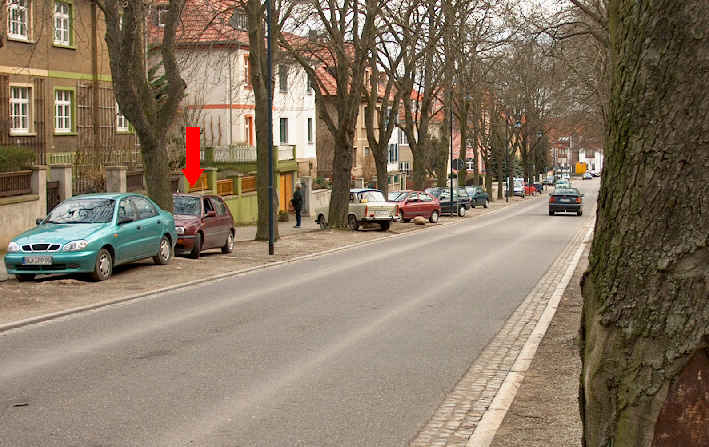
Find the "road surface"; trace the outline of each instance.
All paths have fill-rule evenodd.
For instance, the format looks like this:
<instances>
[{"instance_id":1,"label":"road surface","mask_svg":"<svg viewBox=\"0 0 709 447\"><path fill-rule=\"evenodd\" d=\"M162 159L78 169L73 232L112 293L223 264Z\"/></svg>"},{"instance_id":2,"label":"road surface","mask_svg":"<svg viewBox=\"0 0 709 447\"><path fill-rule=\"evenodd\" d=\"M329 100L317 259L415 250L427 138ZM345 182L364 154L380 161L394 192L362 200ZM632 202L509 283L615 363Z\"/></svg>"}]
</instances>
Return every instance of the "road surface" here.
<instances>
[{"instance_id":1,"label":"road surface","mask_svg":"<svg viewBox=\"0 0 709 447\"><path fill-rule=\"evenodd\" d=\"M405 446L411 441L474 360L590 216L599 181L576 182L586 194L585 216L548 216L546 200L528 201L458 225L435 228L308 260L288 264L15 330L0 334L0 446Z\"/></svg>"}]
</instances>

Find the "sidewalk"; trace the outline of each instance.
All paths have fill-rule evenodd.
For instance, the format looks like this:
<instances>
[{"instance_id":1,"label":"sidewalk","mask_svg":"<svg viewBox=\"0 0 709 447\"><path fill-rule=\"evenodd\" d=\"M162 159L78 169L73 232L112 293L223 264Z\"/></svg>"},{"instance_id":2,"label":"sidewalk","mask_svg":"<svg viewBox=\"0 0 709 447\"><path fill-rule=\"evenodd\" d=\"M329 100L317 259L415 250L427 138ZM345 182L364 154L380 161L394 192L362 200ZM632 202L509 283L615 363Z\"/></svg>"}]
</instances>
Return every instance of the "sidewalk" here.
<instances>
[{"instance_id":1,"label":"sidewalk","mask_svg":"<svg viewBox=\"0 0 709 447\"><path fill-rule=\"evenodd\" d=\"M301 228L294 228L295 224L295 217L293 215L289 217L289 222L277 222L279 234L282 237L294 234L312 231L319 230L319 225L315 222L311 216L302 216ZM251 225L247 226L240 226L236 227L236 238L237 242L242 241L253 241L256 235L257 227L256 225Z\"/></svg>"},{"instance_id":2,"label":"sidewalk","mask_svg":"<svg viewBox=\"0 0 709 447\"><path fill-rule=\"evenodd\" d=\"M578 387L581 368L577 339L583 302L579 286L581 277L588 265L589 244L584 252L578 265L562 297L555 315L541 343L512 404L494 438L490 447L561 447L581 445L582 428L579 414Z\"/></svg>"}]
</instances>

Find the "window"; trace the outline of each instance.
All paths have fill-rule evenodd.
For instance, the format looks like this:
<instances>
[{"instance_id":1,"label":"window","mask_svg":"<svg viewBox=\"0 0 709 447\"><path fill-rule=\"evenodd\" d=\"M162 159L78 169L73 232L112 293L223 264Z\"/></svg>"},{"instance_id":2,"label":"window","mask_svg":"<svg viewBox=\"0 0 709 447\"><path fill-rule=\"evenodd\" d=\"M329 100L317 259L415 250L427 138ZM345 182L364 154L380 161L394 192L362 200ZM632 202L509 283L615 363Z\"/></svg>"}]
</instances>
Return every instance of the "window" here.
<instances>
[{"instance_id":1,"label":"window","mask_svg":"<svg viewBox=\"0 0 709 447\"><path fill-rule=\"evenodd\" d=\"M29 0L10 0L8 8L8 37L17 39L28 40L29 38L28 26L29 20Z\"/></svg>"},{"instance_id":2,"label":"window","mask_svg":"<svg viewBox=\"0 0 709 447\"><path fill-rule=\"evenodd\" d=\"M399 128L398 129L398 141L399 145L408 145L408 141L405 133L403 129Z\"/></svg>"},{"instance_id":3,"label":"window","mask_svg":"<svg viewBox=\"0 0 709 447\"><path fill-rule=\"evenodd\" d=\"M432 197L430 195L421 193L420 192L419 197L420 201L425 202L429 202L433 201Z\"/></svg>"},{"instance_id":4,"label":"window","mask_svg":"<svg viewBox=\"0 0 709 447\"><path fill-rule=\"evenodd\" d=\"M251 84L250 67L248 55L244 55L244 81L247 87L251 87L252 83Z\"/></svg>"},{"instance_id":5,"label":"window","mask_svg":"<svg viewBox=\"0 0 709 447\"><path fill-rule=\"evenodd\" d=\"M26 87L10 86L10 107L11 129L12 133L30 133L30 114L31 110L30 106L31 102L31 87Z\"/></svg>"},{"instance_id":6,"label":"window","mask_svg":"<svg viewBox=\"0 0 709 447\"><path fill-rule=\"evenodd\" d=\"M67 46L71 45L71 5L63 2L55 2L54 23L54 44Z\"/></svg>"},{"instance_id":7,"label":"window","mask_svg":"<svg viewBox=\"0 0 709 447\"><path fill-rule=\"evenodd\" d=\"M116 130L119 132L129 132L129 125L127 120L124 115L121 114L118 104L116 102Z\"/></svg>"},{"instance_id":8,"label":"window","mask_svg":"<svg viewBox=\"0 0 709 447\"><path fill-rule=\"evenodd\" d=\"M315 85L315 81L314 79L309 72L306 72L307 76L307 80L308 84L306 89L306 93L310 95L314 93Z\"/></svg>"},{"instance_id":9,"label":"window","mask_svg":"<svg viewBox=\"0 0 709 447\"><path fill-rule=\"evenodd\" d=\"M410 172L410 166L409 161L401 161L399 164L399 170L406 173Z\"/></svg>"},{"instance_id":10,"label":"window","mask_svg":"<svg viewBox=\"0 0 709 447\"><path fill-rule=\"evenodd\" d=\"M313 141L313 130L312 126L313 122L313 118L308 118L307 121L307 139L308 143L312 143Z\"/></svg>"},{"instance_id":11,"label":"window","mask_svg":"<svg viewBox=\"0 0 709 447\"><path fill-rule=\"evenodd\" d=\"M357 149L355 146L353 149L353 167L357 167Z\"/></svg>"},{"instance_id":12,"label":"window","mask_svg":"<svg viewBox=\"0 0 709 447\"><path fill-rule=\"evenodd\" d=\"M388 146L389 158L389 162L392 163L397 162L399 157L398 154L398 145L396 144L389 144Z\"/></svg>"},{"instance_id":13,"label":"window","mask_svg":"<svg viewBox=\"0 0 709 447\"><path fill-rule=\"evenodd\" d=\"M166 6L158 6L157 11L157 23L160 27L164 27L168 11L168 7Z\"/></svg>"},{"instance_id":14,"label":"window","mask_svg":"<svg viewBox=\"0 0 709 447\"><path fill-rule=\"evenodd\" d=\"M288 142L288 118L280 118L280 143L283 144L287 144Z\"/></svg>"},{"instance_id":15,"label":"window","mask_svg":"<svg viewBox=\"0 0 709 447\"><path fill-rule=\"evenodd\" d=\"M138 220L150 218L155 216L158 214L154 207L147 199L140 197L131 197L130 199L135 207L138 216Z\"/></svg>"},{"instance_id":16,"label":"window","mask_svg":"<svg viewBox=\"0 0 709 447\"><path fill-rule=\"evenodd\" d=\"M72 131L72 98L73 92L69 90L57 90L55 93L55 133L68 133Z\"/></svg>"},{"instance_id":17,"label":"window","mask_svg":"<svg viewBox=\"0 0 709 447\"><path fill-rule=\"evenodd\" d=\"M283 64L282 64L280 65L279 66L279 81L280 91L283 92L287 92L288 90L288 66Z\"/></svg>"},{"instance_id":18,"label":"window","mask_svg":"<svg viewBox=\"0 0 709 447\"><path fill-rule=\"evenodd\" d=\"M239 9L235 9L233 14L230 20L230 24L233 28L244 31L248 31L248 16L244 11Z\"/></svg>"},{"instance_id":19,"label":"window","mask_svg":"<svg viewBox=\"0 0 709 447\"><path fill-rule=\"evenodd\" d=\"M248 145L252 146L253 144L253 117L251 116L245 116L244 127L244 140Z\"/></svg>"},{"instance_id":20,"label":"window","mask_svg":"<svg viewBox=\"0 0 709 447\"><path fill-rule=\"evenodd\" d=\"M365 158L368 157L370 151L369 147L365 147L364 150L364 156Z\"/></svg>"},{"instance_id":21,"label":"window","mask_svg":"<svg viewBox=\"0 0 709 447\"><path fill-rule=\"evenodd\" d=\"M221 198L214 198L214 203L216 210L217 216L228 216L225 203L223 202Z\"/></svg>"}]
</instances>

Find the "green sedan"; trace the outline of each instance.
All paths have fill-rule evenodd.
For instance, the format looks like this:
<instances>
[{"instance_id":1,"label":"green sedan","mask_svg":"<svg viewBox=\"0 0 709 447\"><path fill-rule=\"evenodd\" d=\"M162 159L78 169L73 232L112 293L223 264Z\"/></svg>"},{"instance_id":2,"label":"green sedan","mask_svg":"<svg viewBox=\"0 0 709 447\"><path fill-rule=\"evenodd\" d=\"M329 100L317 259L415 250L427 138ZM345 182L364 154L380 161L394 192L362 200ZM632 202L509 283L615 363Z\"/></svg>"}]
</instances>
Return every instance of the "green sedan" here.
<instances>
[{"instance_id":1,"label":"green sedan","mask_svg":"<svg viewBox=\"0 0 709 447\"><path fill-rule=\"evenodd\" d=\"M101 281L110 278L114 266L150 257L158 264L165 265L171 261L177 237L172 214L161 209L147 197L137 194L92 194L76 196L66 200L53 209L45 219L38 219L36 227L21 234L11 241L4 260L8 273L15 275L19 281L33 280L36 274L91 273L94 280Z\"/></svg>"}]
</instances>

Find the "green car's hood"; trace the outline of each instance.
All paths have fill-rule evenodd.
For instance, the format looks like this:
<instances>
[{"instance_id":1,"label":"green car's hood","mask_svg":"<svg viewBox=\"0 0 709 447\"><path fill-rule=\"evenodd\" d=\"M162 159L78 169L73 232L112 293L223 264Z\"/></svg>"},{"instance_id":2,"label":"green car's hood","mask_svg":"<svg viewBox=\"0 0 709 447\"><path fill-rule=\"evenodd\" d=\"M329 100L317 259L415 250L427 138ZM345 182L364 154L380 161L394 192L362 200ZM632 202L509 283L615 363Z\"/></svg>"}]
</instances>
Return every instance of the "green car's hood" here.
<instances>
[{"instance_id":1,"label":"green car's hood","mask_svg":"<svg viewBox=\"0 0 709 447\"><path fill-rule=\"evenodd\" d=\"M55 224L51 223L40 225L17 236L14 241L21 245L25 243L54 243L61 244L76 240L87 239L94 233L102 229L112 225L112 223L78 224Z\"/></svg>"}]
</instances>

